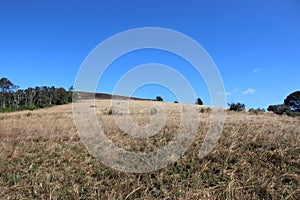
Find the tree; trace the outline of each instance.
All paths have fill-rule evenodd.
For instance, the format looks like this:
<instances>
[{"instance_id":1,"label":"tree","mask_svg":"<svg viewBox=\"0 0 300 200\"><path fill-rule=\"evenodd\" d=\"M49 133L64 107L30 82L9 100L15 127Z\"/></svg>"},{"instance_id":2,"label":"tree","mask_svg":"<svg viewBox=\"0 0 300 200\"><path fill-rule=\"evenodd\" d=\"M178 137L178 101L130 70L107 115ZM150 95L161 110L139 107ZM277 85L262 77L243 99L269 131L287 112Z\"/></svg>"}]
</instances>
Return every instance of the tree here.
<instances>
[{"instance_id":1,"label":"tree","mask_svg":"<svg viewBox=\"0 0 300 200\"><path fill-rule=\"evenodd\" d=\"M2 110L4 111L6 107L6 94L4 92L0 92L0 102Z\"/></svg>"},{"instance_id":2,"label":"tree","mask_svg":"<svg viewBox=\"0 0 300 200\"><path fill-rule=\"evenodd\" d=\"M18 90L13 94L14 104L14 109L18 110L22 104L23 102L24 104L24 91L22 90Z\"/></svg>"},{"instance_id":3,"label":"tree","mask_svg":"<svg viewBox=\"0 0 300 200\"><path fill-rule=\"evenodd\" d=\"M257 108L258 109L250 108L249 111L251 113L257 114L265 112L265 109Z\"/></svg>"},{"instance_id":4,"label":"tree","mask_svg":"<svg viewBox=\"0 0 300 200\"><path fill-rule=\"evenodd\" d=\"M75 91L74 90L74 88L75 87L71 86L68 91L71 92Z\"/></svg>"},{"instance_id":5,"label":"tree","mask_svg":"<svg viewBox=\"0 0 300 200\"><path fill-rule=\"evenodd\" d=\"M26 98L26 102L25 106L28 107L33 107L34 102L34 98L35 94L34 88L28 87L30 88L28 88L24 91L25 93Z\"/></svg>"},{"instance_id":6,"label":"tree","mask_svg":"<svg viewBox=\"0 0 300 200\"><path fill-rule=\"evenodd\" d=\"M278 106L279 105L271 105L266 109L271 112L275 112L277 110Z\"/></svg>"},{"instance_id":7,"label":"tree","mask_svg":"<svg viewBox=\"0 0 300 200\"><path fill-rule=\"evenodd\" d=\"M203 105L203 100L202 102L201 98L197 98L196 100L196 104L199 105Z\"/></svg>"},{"instance_id":8,"label":"tree","mask_svg":"<svg viewBox=\"0 0 300 200\"><path fill-rule=\"evenodd\" d=\"M48 106L46 105L50 106L51 105L50 98L50 93L49 95L50 91L50 88L46 86L43 86L41 89L43 94L42 97L42 103L43 107Z\"/></svg>"},{"instance_id":9,"label":"tree","mask_svg":"<svg viewBox=\"0 0 300 200\"><path fill-rule=\"evenodd\" d=\"M229 110L235 111L239 111L237 112L245 110L245 104L239 103L232 103L227 105L230 107Z\"/></svg>"},{"instance_id":10,"label":"tree","mask_svg":"<svg viewBox=\"0 0 300 200\"><path fill-rule=\"evenodd\" d=\"M57 98L56 105L60 105L65 104L68 102L68 92L63 88L58 88L57 91Z\"/></svg>"},{"instance_id":11,"label":"tree","mask_svg":"<svg viewBox=\"0 0 300 200\"><path fill-rule=\"evenodd\" d=\"M292 112L300 112L300 91L295 91L297 92L294 92L289 95L288 96L284 101L284 105L288 106Z\"/></svg>"},{"instance_id":12,"label":"tree","mask_svg":"<svg viewBox=\"0 0 300 200\"><path fill-rule=\"evenodd\" d=\"M289 116L300 116L300 91L296 91L287 96L283 104L274 105L270 105L267 110L275 113L280 115L285 114Z\"/></svg>"},{"instance_id":13,"label":"tree","mask_svg":"<svg viewBox=\"0 0 300 200\"><path fill-rule=\"evenodd\" d=\"M53 86L51 86L49 90L50 90L49 93L49 105L55 104L56 94L56 88Z\"/></svg>"},{"instance_id":14,"label":"tree","mask_svg":"<svg viewBox=\"0 0 300 200\"><path fill-rule=\"evenodd\" d=\"M163 98L161 96L157 96L156 99L158 101L163 101Z\"/></svg>"},{"instance_id":15,"label":"tree","mask_svg":"<svg viewBox=\"0 0 300 200\"><path fill-rule=\"evenodd\" d=\"M14 91L14 90L18 87L14 85L11 81L6 78L1 78L0 81L0 92L2 92L6 93Z\"/></svg>"},{"instance_id":16,"label":"tree","mask_svg":"<svg viewBox=\"0 0 300 200\"><path fill-rule=\"evenodd\" d=\"M67 91L63 88L55 88L54 86L50 87L45 86L41 87L38 86L34 88L30 87L24 90L18 89L19 87L15 85L10 81L6 78L0 78L0 111L4 112L9 111L13 111L25 109L31 109L48 107L48 106L65 104L71 102L72 102L73 87L70 87L69 91Z\"/></svg>"},{"instance_id":17,"label":"tree","mask_svg":"<svg viewBox=\"0 0 300 200\"><path fill-rule=\"evenodd\" d=\"M15 91L18 87L19 86L15 86L11 81L6 78L1 78L0 81L0 103L3 111L6 110L6 107L12 107L13 101L13 97L11 93Z\"/></svg>"},{"instance_id":18,"label":"tree","mask_svg":"<svg viewBox=\"0 0 300 200\"><path fill-rule=\"evenodd\" d=\"M293 115L292 114L292 113L291 109L287 106L283 104L278 104L280 105L270 105L267 110L279 115L285 114L289 116Z\"/></svg>"},{"instance_id":19,"label":"tree","mask_svg":"<svg viewBox=\"0 0 300 200\"><path fill-rule=\"evenodd\" d=\"M43 95L40 87L36 86L34 90L35 90L34 103L36 106L40 108L43 107L42 104L42 95Z\"/></svg>"},{"instance_id":20,"label":"tree","mask_svg":"<svg viewBox=\"0 0 300 200\"><path fill-rule=\"evenodd\" d=\"M72 102L73 98L74 87L72 86L71 86L68 91L68 102ZM75 100L75 99L74 98L74 100Z\"/></svg>"}]
</instances>

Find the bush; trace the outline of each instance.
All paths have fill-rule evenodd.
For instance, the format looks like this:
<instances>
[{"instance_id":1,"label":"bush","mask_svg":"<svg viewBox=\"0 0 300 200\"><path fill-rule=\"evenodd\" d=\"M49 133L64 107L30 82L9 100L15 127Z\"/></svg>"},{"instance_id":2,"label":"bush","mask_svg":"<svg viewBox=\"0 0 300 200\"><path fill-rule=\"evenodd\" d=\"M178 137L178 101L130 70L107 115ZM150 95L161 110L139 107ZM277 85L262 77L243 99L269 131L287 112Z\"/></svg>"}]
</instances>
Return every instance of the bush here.
<instances>
[{"instance_id":1,"label":"bush","mask_svg":"<svg viewBox=\"0 0 300 200\"><path fill-rule=\"evenodd\" d=\"M155 115L157 113L157 109L155 108L151 108L150 111L150 115Z\"/></svg>"},{"instance_id":2,"label":"bush","mask_svg":"<svg viewBox=\"0 0 300 200\"><path fill-rule=\"evenodd\" d=\"M163 101L163 98L161 96L157 96L156 99L156 101Z\"/></svg>"},{"instance_id":3,"label":"bush","mask_svg":"<svg viewBox=\"0 0 300 200\"><path fill-rule=\"evenodd\" d=\"M252 108L248 110L250 111L248 112L252 113L257 114L265 112L265 109L258 108L256 109Z\"/></svg>"},{"instance_id":4,"label":"bush","mask_svg":"<svg viewBox=\"0 0 300 200\"><path fill-rule=\"evenodd\" d=\"M277 109L278 105L270 105L267 109L268 111L273 112Z\"/></svg>"},{"instance_id":5,"label":"bush","mask_svg":"<svg viewBox=\"0 0 300 200\"><path fill-rule=\"evenodd\" d=\"M196 100L196 104L199 105L203 105L203 100L202 102L201 98L197 98Z\"/></svg>"},{"instance_id":6,"label":"bush","mask_svg":"<svg viewBox=\"0 0 300 200\"><path fill-rule=\"evenodd\" d=\"M235 111L239 112L245 110L245 104L239 103L232 103L227 105L230 107L229 110Z\"/></svg>"},{"instance_id":7,"label":"bush","mask_svg":"<svg viewBox=\"0 0 300 200\"><path fill-rule=\"evenodd\" d=\"M267 110L275 113L276 114L280 115L285 114L289 116L293 116L295 114L291 111L290 107L287 106L283 104L278 104L280 105L270 105Z\"/></svg>"},{"instance_id":8,"label":"bush","mask_svg":"<svg viewBox=\"0 0 300 200\"><path fill-rule=\"evenodd\" d=\"M267 110L276 114L283 115L281 114L285 114L289 116L300 116L300 91L297 91L292 93L285 99L283 104L274 105L270 105Z\"/></svg>"},{"instance_id":9,"label":"bush","mask_svg":"<svg viewBox=\"0 0 300 200\"><path fill-rule=\"evenodd\" d=\"M207 108L200 108L198 111L201 113L210 113L211 112L211 108L209 107L205 107Z\"/></svg>"}]
</instances>

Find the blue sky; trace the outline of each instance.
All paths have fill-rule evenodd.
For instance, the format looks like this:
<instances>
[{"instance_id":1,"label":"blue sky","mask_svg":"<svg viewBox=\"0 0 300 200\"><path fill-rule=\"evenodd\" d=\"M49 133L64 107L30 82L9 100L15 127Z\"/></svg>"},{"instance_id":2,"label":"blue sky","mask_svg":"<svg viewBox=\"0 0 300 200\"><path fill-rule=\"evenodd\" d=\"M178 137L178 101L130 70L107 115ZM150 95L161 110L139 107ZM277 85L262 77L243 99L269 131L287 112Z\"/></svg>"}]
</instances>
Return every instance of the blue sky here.
<instances>
[{"instance_id":1,"label":"blue sky","mask_svg":"<svg viewBox=\"0 0 300 200\"><path fill-rule=\"evenodd\" d=\"M204 47L216 64L223 79L227 95L227 102L241 102L246 104L247 108L256 107L267 108L268 105L282 103L284 98L290 93L300 89L300 2L296 0L229 0L223 1L181 0L109 0L87 1L25 0L0 0L0 77L6 77L22 88L33 86L51 85L68 88L73 85L80 66L86 57L99 43L116 34L129 29L145 27L162 27L172 29L183 33L194 39ZM204 82L199 76L195 74L191 66L181 59L164 52L153 50L147 50L128 54L115 61L108 69L99 84L98 92L111 93L117 80L126 72L137 65L154 62L168 65L173 67L185 76L190 82L198 96L202 98L205 104L210 104L210 98ZM158 95L162 96L166 101L173 101L177 99L168 88L163 88L156 85L146 85L135 92L133 95L148 98L154 98ZM192 99L188 103L192 103L196 100Z\"/></svg>"}]
</instances>

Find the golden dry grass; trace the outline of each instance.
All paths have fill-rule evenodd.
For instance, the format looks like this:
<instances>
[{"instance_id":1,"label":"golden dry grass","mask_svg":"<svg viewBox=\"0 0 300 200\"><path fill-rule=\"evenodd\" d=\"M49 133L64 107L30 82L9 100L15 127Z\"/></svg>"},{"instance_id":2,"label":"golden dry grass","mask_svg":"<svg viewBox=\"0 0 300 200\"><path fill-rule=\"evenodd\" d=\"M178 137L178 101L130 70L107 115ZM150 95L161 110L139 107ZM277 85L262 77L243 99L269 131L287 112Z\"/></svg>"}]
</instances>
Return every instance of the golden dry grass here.
<instances>
[{"instance_id":1,"label":"golden dry grass","mask_svg":"<svg viewBox=\"0 0 300 200\"><path fill-rule=\"evenodd\" d=\"M300 199L300 118L294 118L266 113L256 115L245 112L227 112L226 121L222 134L215 148L203 159L198 159L198 153L209 124L209 112L199 112L200 125L197 137L194 142L183 157L173 164L163 169L151 173L137 174L121 172L112 169L105 166L88 153L77 134L72 113L72 104L39 110L0 114L0 193L1 199ZM90 109L96 109L97 115L103 124L103 128L108 137L117 145L127 150L148 152L166 144L171 140L178 129L180 117L180 104L164 103L168 119L165 126L160 133L148 139L134 139L126 135L121 134L113 119L118 113L109 114L110 102L106 100L97 101L96 106ZM140 125L146 125L150 120L148 113L151 106L154 102L147 102L133 101L130 108L133 120Z\"/></svg>"}]
</instances>

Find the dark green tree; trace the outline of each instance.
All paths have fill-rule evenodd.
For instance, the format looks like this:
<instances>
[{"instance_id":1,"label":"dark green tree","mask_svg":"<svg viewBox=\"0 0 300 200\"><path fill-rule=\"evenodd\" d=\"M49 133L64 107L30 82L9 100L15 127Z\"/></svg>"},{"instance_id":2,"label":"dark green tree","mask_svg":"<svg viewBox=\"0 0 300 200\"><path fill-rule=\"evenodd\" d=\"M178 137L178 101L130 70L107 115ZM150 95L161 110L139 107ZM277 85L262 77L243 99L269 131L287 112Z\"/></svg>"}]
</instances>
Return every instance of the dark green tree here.
<instances>
[{"instance_id":1,"label":"dark green tree","mask_svg":"<svg viewBox=\"0 0 300 200\"><path fill-rule=\"evenodd\" d=\"M19 87L15 85L12 82L6 78L1 78L0 81L0 103L2 111L5 111L8 107L10 110L13 104L13 97L12 93Z\"/></svg>"},{"instance_id":2,"label":"dark green tree","mask_svg":"<svg viewBox=\"0 0 300 200\"><path fill-rule=\"evenodd\" d=\"M284 101L284 105L288 106L292 112L300 112L300 91L295 91L297 92L294 92L289 95L288 96Z\"/></svg>"},{"instance_id":3,"label":"dark green tree","mask_svg":"<svg viewBox=\"0 0 300 200\"><path fill-rule=\"evenodd\" d=\"M14 85L11 81L6 78L1 78L0 81L0 92L9 93L7 92L12 92L18 87Z\"/></svg>"},{"instance_id":4,"label":"dark green tree","mask_svg":"<svg viewBox=\"0 0 300 200\"><path fill-rule=\"evenodd\" d=\"M0 111L4 112L7 111L12 111L24 109L29 109L31 110L37 108L43 108L48 106L65 104L72 101L72 95L73 91L72 87L67 91L63 88L55 88L54 86L50 87L44 86L40 87L38 86L34 88L30 87L24 90L21 90L15 85L10 81L6 78L0 78Z\"/></svg>"},{"instance_id":5,"label":"dark green tree","mask_svg":"<svg viewBox=\"0 0 300 200\"><path fill-rule=\"evenodd\" d=\"M196 104L199 105L203 105L203 100L202 102L201 98L197 98L196 100Z\"/></svg>"},{"instance_id":6,"label":"dark green tree","mask_svg":"<svg viewBox=\"0 0 300 200\"><path fill-rule=\"evenodd\" d=\"M46 86L43 86L41 89L43 94L42 97L42 101L43 107L48 106L52 105L51 104L50 99L50 93L49 95L50 91L50 88Z\"/></svg>"},{"instance_id":7,"label":"dark green tree","mask_svg":"<svg viewBox=\"0 0 300 200\"><path fill-rule=\"evenodd\" d=\"M278 104L280 105L270 105L267 109L268 111L273 112L276 114L280 115L285 114L291 116L292 114L292 113L291 109L287 106L283 104Z\"/></svg>"},{"instance_id":8,"label":"dark green tree","mask_svg":"<svg viewBox=\"0 0 300 200\"><path fill-rule=\"evenodd\" d=\"M22 90L17 90L14 94L13 92L14 105L14 109L17 110L24 104L24 100L25 98L24 91Z\"/></svg>"},{"instance_id":9,"label":"dark green tree","mask_svg":"<svg viewBox=\"0 0 300 200\"><path fill-rule=\"evenodd\" d=\"M60 105L68 103L68 97L69 99L68 92L63 88L58 88L57 91L57 98L56 105Z\"/></svg>"},{"instance_id":10,"label":"dark green tree","mask_svg":"<svg viewBox=\"0 0 300 200\"><path fill-rule=\"evenodd\" d=\"M240 112L241 111L245 110L245 104L241 103L230 103L232 104L228 104L229 108L229 110L236 111Z\"/></svg>"},{"instance_id":11,"label":"dark green tree","mask_svg":"<svg viewBox=\"0 0 300 200\"><path fill-rule=\"evenodd\" d=\"M163 101L163 98L161 96L157 96L156 99L158 101Z\"/></svg>"},{"instance_id":12,"label":"dark green tree","mask_svg":"<svg viewBox=\"0 0 300 200\"><path fill-rule=\"evenodd\" d=\"M269 108L268 106L267 111L274 112L276 111L279 105L269 105Z\"/></svg>"},{"instance_id":13,"label":"dark green tree","mask_svg":"<svg viewBox=\"0 0 300 200\"><path fill-rule=\"evenodd\" d=\"M26 100L25 107L32 108L34 107L34 100L35 92L34 88L30 87L26 89L25 89L24 93L25 91Z\"/></svg>"},{"instance_id":14,"label":"dark green tree","mask_svg":"<svg viewBox=\"0 0 300 200\"><path fill-rule=\"evenodd\" d=\"M36 86L34 90L35 90L34 101L34 105L39 108L42 108L43 106L42 102L42 98L43 94L40 87Z\"/></svg>"},{"instance_id":15,"label":"dark green tree","mask_svg":"<svg viewBox=\"0 0 300 200\"><path fill-rule=\"evenodd\" d=\"M273 112L280 115L285 114L289 116L300 116L300 91L296 91L287 96L283 104L274 105L270 105L267 110L271 112Z\"/></svg>"}]
</instances>

